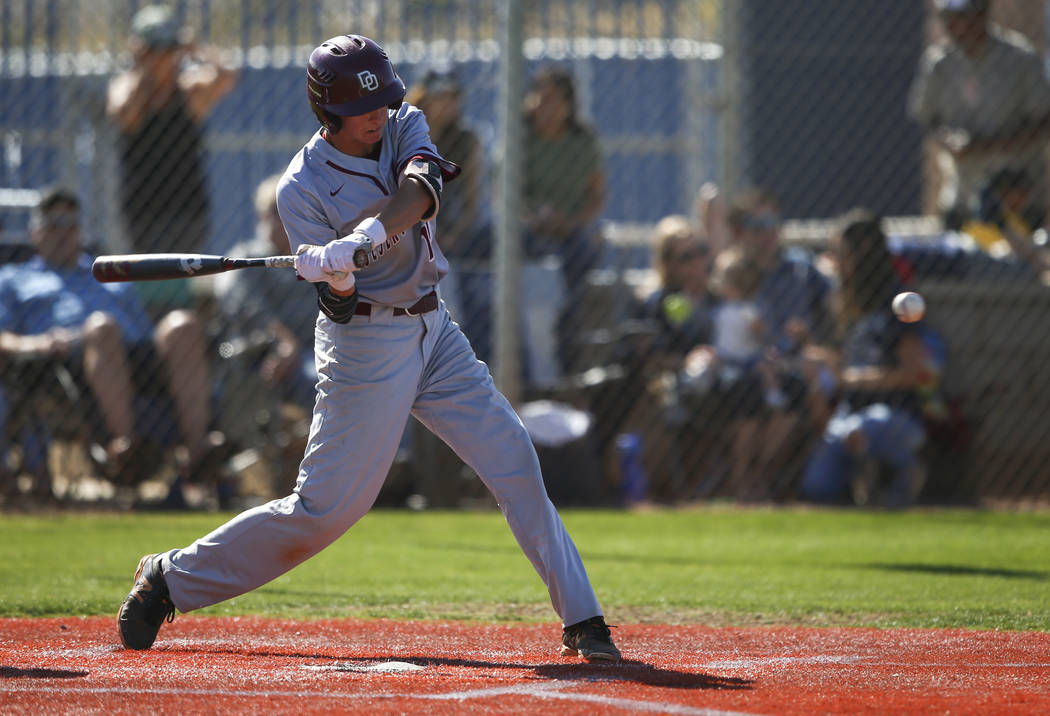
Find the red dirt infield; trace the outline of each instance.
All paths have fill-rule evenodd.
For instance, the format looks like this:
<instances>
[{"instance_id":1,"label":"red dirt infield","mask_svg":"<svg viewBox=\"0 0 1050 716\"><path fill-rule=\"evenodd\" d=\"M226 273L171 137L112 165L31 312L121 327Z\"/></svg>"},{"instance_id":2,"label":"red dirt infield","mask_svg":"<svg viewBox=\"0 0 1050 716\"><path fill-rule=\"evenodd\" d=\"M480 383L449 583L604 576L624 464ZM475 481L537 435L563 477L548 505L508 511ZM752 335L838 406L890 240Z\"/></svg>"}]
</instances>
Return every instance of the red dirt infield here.
<instances>
[{"instance_id":1,"label":"red dirt infield","mask_svg":"<svg viewBox=\"0 0 1050 716\"><path fill-rule=\"evenodd\" d=\"M855 713L1050 714L1050 633L953 630L625 625L613 631L626 661L612 665L593 665L557 655L560 630L556 624L486 624L432 621L352 620L294 621L252 617L228 618L181 616L163 628L154 648L147 652L125 651L119 645L114 618L0 619L0 713L308 713L532 714L551 709L559 713L774 714Z\"/></svg>"}]
</instances>

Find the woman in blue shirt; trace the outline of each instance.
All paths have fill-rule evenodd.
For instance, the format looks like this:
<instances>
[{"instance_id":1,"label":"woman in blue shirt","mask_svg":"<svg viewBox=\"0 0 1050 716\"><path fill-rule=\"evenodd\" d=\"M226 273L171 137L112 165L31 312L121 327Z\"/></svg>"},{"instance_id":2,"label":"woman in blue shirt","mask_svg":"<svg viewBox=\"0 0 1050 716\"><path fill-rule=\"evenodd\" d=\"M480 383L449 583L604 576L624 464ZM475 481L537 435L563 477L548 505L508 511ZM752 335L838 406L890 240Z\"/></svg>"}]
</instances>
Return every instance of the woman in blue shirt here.
<instances>
[{"instance_id":1,"label":"woman in blue shirt","mask_svg":"<svg viewBox=\"0 0 1050 716\"><path fill-rule=\"evenodd\" d=\"M918 452L926 439L919 391L930 379L929 355L922 337L922 323L902 323L892 311L891 302L901 288L878 216L856 209L845 216L841 228L832 239L832 252L840 278L836 309L841 340L838 349L818 350L834 378L833 395L836 406L820 443L805 469L801 492L804 499L821 502L842 502L848 495L854 469L866 459L889 468L893 475L886 500L897 507L909 504L920 486L917 476Z\"/></svg>"}]
</instances>

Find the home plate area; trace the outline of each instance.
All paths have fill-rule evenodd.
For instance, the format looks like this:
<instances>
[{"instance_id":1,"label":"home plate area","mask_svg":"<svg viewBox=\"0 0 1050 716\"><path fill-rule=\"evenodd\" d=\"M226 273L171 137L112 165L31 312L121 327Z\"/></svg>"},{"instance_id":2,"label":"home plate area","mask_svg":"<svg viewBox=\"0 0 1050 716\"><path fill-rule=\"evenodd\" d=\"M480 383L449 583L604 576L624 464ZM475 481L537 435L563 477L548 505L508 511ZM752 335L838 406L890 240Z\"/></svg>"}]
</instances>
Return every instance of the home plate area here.
<instances>
[{"instance_id":1,"label":"home plate area","mask_svg":"<svg viewBox=\"0 0 1050 716\"><path fill-rule=\"evenodd\" d=\"M694 625L623 625L613 633L626 658L619 664L591 664L558 655L560 628L555 624L487 624L441 621L346 620L298 621L259 618L179 616L162 630L154 649L142 653L120 648L114 618L0 619L0 713L103 713L124 712L313 714L322 713L532 714L551 708L559 713L788 714L877 712L978 714L997 713L1036 714L1050 713L1050 633L949 630L761 627L717 628Z\"/></svg>"}]
</instances>

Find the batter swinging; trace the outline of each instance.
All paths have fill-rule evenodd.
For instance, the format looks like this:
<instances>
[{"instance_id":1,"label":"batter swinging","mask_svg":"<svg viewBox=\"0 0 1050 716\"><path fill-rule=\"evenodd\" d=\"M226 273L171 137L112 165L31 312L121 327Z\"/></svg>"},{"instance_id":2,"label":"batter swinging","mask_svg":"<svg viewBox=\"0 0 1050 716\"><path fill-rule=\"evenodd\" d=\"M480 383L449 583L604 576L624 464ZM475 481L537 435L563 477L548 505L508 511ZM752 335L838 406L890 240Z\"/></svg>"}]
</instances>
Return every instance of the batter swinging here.
<instances>
[{"instance_id":1,"label":"batter swinging","mask_svg":"<svg viewBox=\"0 0 1050 716\"><path fill-rule=\"evenodd\" d=\"M459 168L441 158L431 141L423 112L403 102L405 87L383 50L368 38L352 35L331 38L312 52L307 70L308 100L322 127L291 161L277 189L279 211L294 250L298 275L317 286L320 311L315 330L315 357L319 378L309 441L292 495L246 511L188 547L143 557L118 617L120 639L127 649L150 649L165 619L240 595L270 581L321 551L351 527L372 507L393 460L410 413L449 445L479 475L498 502L517 541L549 589L552 604L563 623L562 654L609 661L620 659L576 548L546 493L535 450L523 425L439 299L436 286L449 267L436 239L435 224L444 180L453 178ZM354 250L372 243L364 266L354 265Z\"/></svg>"}]
</instances>

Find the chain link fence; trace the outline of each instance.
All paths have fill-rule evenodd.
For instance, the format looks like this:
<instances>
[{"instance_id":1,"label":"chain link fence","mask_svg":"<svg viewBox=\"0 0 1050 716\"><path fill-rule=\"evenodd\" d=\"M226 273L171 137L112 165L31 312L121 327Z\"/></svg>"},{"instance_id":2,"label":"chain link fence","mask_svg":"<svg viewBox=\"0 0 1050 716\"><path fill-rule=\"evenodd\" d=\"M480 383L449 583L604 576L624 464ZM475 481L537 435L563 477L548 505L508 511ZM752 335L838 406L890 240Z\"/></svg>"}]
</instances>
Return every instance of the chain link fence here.
<instances>
[{"instance_id":1,"label":"chain link fence","mask_svg":"<svg viewBox=\"0 0 1050 716\"><path fill-rule=\"evenodd\" d=\"M437 238L452 267L439 289L450 311L517 406L536 442L552 499L562 505L630 504L640 500L822 501L890 505L1044 499L1050 486L1050 434L1045 225L1050 94L1044 60L1047 5L1039 0L858 0L819 4L800 0L542 0L521 6L484 0L319 2L184 0L162 9L127 1L0 0L0 366L5 500L18 501L38 492L135 504L187 478L198 503L230 505L284 494L294 483L312 408L314 292L288 272L242 270L218 278L99 287L68 245L93 254L174 250L245 256L289 251L273 201L274 181L318 127L306 99L304 71L311 49L330 36L352 31L378 40L428 118L435 145L464 172L446 187ZM436 438L410 424L380 503L399 506L488 504L481 483ZM906 325L889 310L893 296L908 289L925 297L926 318Z\"/></svg>"}]
</instances>

